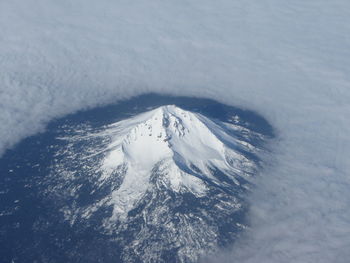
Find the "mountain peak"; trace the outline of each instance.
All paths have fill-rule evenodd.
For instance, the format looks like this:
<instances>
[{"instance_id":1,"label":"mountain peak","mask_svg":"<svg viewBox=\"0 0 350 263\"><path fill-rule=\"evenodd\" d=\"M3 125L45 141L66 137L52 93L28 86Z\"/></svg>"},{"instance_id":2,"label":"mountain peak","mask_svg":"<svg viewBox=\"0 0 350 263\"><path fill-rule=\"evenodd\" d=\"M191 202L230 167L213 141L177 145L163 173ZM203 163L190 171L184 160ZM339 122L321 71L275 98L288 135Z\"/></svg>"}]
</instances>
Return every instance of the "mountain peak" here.
<instances>
[{"instance_id":1,"label":"mountain peak","mask_svg":"<svg viewBox=\"0 0 350 263\"><path fill-rule=\"evenodd\" d=\"M155 186L150 182L153 174L162 174L157 183L174 192L188 192L196 196L202 196L206 194L208 182L222 187L229 181L235 184L239 184L234 171L240 169L243 163L249 163L248 159L238 151L233 150L232 145L237 145L238 141L229 131L210 119L200 114L184 110L174 105L167 105L110 125L105 132L109 134L111 142L107 150L101 166L102 175L100 179L101 184L109 180L116 173L123 174L123 180L119 188L113 191L108 203L114 207L113 218L125 218L127 214L150 188ZM218 179L214 174L217 169L228 176L228 181L224 182Z\"/></svg>"},{"instance_id":2,"label":"mountain peak","mask_svg":"<svg viewBox=\"0 0 350 263\"><path fill-rule=\"evenodd\" d=\"M195 116L189 112L182 109L173 105L165 105L167 106L162 106L139 116L135 120L140 122L134 128L134 130L138 130L142 135L147 134L150 136L155 136L161 139L170 139L166 136L173 132L183 137L186 131L185 122L189 125L189 121L195 120Z\"/></svg>"}]
</instances>

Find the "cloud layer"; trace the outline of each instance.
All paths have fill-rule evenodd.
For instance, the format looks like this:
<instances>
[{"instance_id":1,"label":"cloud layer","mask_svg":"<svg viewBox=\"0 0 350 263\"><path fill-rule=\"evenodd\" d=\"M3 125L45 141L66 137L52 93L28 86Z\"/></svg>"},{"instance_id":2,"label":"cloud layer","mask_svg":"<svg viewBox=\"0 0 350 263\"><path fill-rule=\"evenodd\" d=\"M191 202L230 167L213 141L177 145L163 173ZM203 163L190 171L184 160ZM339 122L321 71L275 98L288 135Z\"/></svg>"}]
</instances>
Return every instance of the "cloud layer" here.
<instances>
[{"instance_id":1,"label":"cloud layer","mask_svg":"<svg viewBox=\"0 0 350 263\"><path fill-rule=\"evenodd\" d=\"M147 92L207 97L229 104L255 110L267 118L278 131L279 141L274 149L273 159L257 183L257 190L251 198L251 212L252 228L223 259L233 257L240 262L345 262L350 255L348 248L350 241L350 176L350 141L348 137L350 129L350 4L345 0L276 1L210 0L177 1L143 0L62 1L46 0L6 0L0 2L0 153L21 139L40 131L51 119L82 109L112 102Z\"/></svg>"}]
</instances>

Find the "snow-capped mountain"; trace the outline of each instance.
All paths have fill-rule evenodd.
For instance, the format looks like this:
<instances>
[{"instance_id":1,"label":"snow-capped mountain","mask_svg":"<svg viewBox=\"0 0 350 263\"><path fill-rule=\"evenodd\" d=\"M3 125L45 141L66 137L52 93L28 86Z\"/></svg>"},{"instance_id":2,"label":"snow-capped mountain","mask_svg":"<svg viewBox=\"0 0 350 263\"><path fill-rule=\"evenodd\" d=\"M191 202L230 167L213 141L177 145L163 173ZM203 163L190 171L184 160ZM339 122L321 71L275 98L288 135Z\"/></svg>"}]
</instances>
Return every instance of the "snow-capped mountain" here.
<instances>
[{"instance_id":1,"label":"snow-capped mountain","mask_svg":"<svg viewBox=\"0 0 350 263\"><path fill-rule=\"evenodd\" d=\"M60 206L65 218L73 225L82 223L88 225L92 222L97 225L101 232L109 235L116 241L121 251L120 259L124 262L194 262L204 253L212 251L233 241L244 226L244 214L247 208L244 197L250 186L250 177L257 171L258 161L256 154L260 147L252 144L252 137L262 139L262 136L240 125L234 116L227 122L209 118L199 113L187 111L173 105L166 105L149 111L111 124L97 130L89 130L85 127L73 136L59 138L69 142L67 147L57 153L46 193L58 200L63 200Z\"/></svg>"},{"instance_id":2,"label":"snow-capped mountain","mask_svg":"<svg viewBox=\"0 0 350 263\"><path fill-rule=\"evenodd\" d=\"M239 185L235 172L243 168L241 175L246 175L245 170L250 171L254 165L241 153L234 151L231 147L240 143L230 135L220 126L202 115L185 111L175 106L164 106L130 119L112 125L108 130L113 138L108 148L109 152L101 167L103 174L100 181L105 180L117 171L121 170L125 171L124 179L120 187L113 192L110 203L114 205L113 217L125 216L142 197L150 186L150 177L155 171L162 172L163 176L160 181L165 186L175 192L189 192L197 196L204 196L207 189L206 185L208 181L215 185L225 186L230 182L221 182L212 172L217 169L227 174L227 179L233 183Z\"/></svg>"}]
</instances>

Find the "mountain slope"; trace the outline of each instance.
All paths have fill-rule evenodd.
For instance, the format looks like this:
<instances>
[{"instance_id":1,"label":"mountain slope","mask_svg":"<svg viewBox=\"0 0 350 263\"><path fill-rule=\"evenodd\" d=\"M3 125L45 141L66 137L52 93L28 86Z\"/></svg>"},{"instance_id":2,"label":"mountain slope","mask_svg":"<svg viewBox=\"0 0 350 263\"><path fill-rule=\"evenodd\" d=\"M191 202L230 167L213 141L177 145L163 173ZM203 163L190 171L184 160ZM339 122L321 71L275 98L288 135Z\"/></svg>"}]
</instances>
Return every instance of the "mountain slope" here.
<instances>
[{"instance_id":1,"label":"mountain slope","mask_svg":"<svg viewBox=\"0 0 350 263\"><path fill-rule=\"evenodd\" d=\"M256 172L258 164L256 153L261 149L251 144L250 137L262 138L262 136L231 122L221 122L207 117L201 114L187 111L173 105L160 107L104 127L95 132L84 128L74 136L60 138L69 142L67 148L57 153L57 161L52 167L51 179L47 185L51 185L47 192L61 208L65 219L72 225L94 225L116 241L121 250L120 259L124 262L192 262L197 260L204 252L208 253L235 240L241 229L245 228L244 217L247 207L244 197L250 185L249 178ZM236 136L238 130L242 136Z\"/></svg>"},{"instance_id":2,"label":"mountain slope","mask_svg":"<svg viewBox=\"0 0 350 263\"><path fill-rule=\"evenodd\" d=\"M119 168L126 169L126 173L122 184L114 193L111 201L114 205L114 216L126 214L147 190L152 171L155 167L164 174L163 183L176 192L190 192L197 196L205 195L206 186L203 180L209 180L218 185L224 184L212 175L212 170L216 168L229 175L233 183L239 184L233 173L234 169L238 169L243 163L248 167L253 166L244 156L230 149L225 143L237 144L235 140L220 127L213 122L201 115L188 112L174 106L164 106L157 109L128 120L112 125L108 132L116 135L109 147L109 152L102 165L103 174L102 181L107 178ZM206 179L200 179L203 175Z\"/></svg>"}]
</instances>

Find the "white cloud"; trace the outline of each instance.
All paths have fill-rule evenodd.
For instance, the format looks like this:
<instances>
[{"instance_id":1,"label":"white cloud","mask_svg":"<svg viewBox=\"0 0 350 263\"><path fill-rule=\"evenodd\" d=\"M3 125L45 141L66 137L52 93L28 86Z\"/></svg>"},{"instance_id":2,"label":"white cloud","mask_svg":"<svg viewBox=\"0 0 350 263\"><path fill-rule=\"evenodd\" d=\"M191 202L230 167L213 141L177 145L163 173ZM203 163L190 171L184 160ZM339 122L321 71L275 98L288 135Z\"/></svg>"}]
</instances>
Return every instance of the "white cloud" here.
<instances>
[{"instance_id":1,"label":"white cloud","mask_svg":"<svg viewBox=\"0 0 350 263\"><path fill-rule=\"evenodd\" d=\"M223 102L255 110L266 117L278 131L280 137L275 149L274 159L261 177L256 191L251 198L252 208L251 212L252 228L230 253L241 262L345 262L350 255L347 246L350 242L350 180L349 176L350 166L350 121L350 3L345 0L278 1L274 0L259 1L201 0L186 1L154 0L117 1L67 0L5 0L0 3L0 151L12 145L21 139L39 131L52 119L77 110L115 101L145 92L154 92L211 97Z\"/></svg>"}]
</instances>

